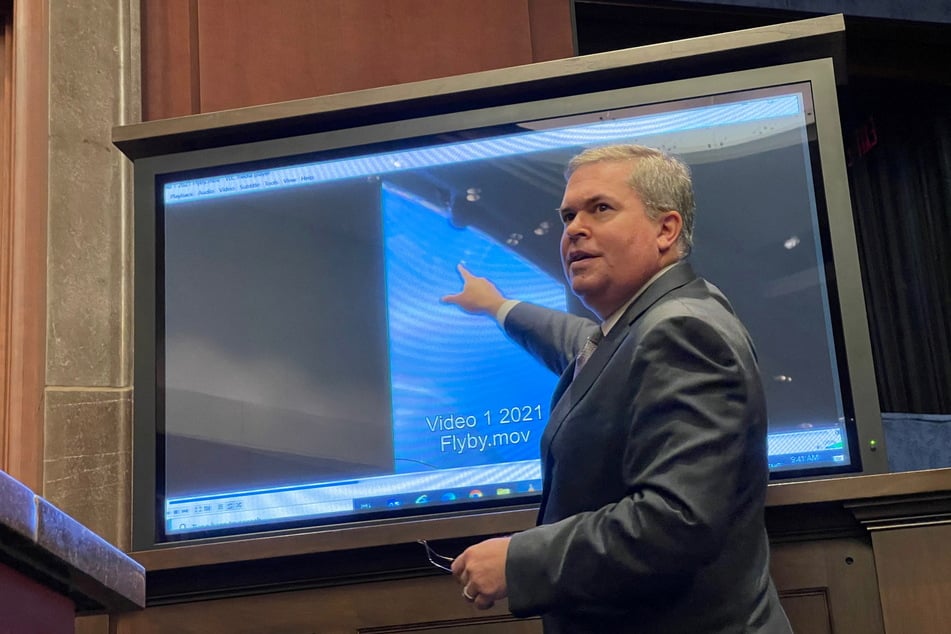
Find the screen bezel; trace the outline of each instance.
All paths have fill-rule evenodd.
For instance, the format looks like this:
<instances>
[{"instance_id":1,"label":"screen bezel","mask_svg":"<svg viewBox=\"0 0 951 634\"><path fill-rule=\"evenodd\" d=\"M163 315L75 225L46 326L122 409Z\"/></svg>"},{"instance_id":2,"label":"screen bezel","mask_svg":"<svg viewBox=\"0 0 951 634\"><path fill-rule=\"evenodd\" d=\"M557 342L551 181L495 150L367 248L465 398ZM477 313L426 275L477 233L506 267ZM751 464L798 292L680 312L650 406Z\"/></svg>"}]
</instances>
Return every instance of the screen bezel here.
<instances>
[{"instance_id":1,"label":"screen bezel","mask_svg":"<svg viewBox=\"0 0 951 634\"><path fill-rule=\"evenodd\" d=\"M183 541L158 542L163 517L157 512L162 499L157 476L164 443L160 425L162 419L160 321L156 318L162 306L159 257L163 250L156 211L159 193L157 184L165 174L283 158L419 136L615 108L622 104L634 106L799 82L811 83L815 113L814 129L822 187L815 194L825 202L827 233L838 294L830 308L839 315L843 332L836 351L844 368L843 389L849 391L855 417L848 423L862 468L847 471L849 475L887 471L865 310L839 124L832 59L823 59L602 91L580 81L577 94L536 101L519 101L517 88L507 92L508 98L490 107L468 109L463 95L442 114L414 117L411 109L397 110L389 121L354 127L340 126L315 133L297 136L283 136L232 145L141 158L135 161L135 387L133 436L134 474L133 499L133 545L136 550L179 544ZM341 528L341 523L318 526L300 526L241 531L230 536L216 532L212 537L182 540L188 543ZM782 472L782 480L828 477L834 474L828 469ZM500 510L498 506L431 515L432 521ZM417 516L344 524L351 527L421 520Z\"/></svg>"}]
</instances>

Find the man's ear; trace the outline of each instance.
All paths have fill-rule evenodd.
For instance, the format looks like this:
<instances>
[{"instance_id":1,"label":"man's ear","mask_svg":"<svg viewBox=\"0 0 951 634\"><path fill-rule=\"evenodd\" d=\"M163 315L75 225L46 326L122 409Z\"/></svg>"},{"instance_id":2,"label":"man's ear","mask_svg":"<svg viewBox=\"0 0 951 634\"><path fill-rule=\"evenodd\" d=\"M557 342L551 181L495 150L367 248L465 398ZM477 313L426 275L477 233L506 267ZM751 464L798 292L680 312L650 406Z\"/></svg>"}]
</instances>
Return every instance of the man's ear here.
<instances>
[{"instance_id":1,"label":"man's ear","mask_svg":"<svg viewBox=\"0 0 951 634\"><path fill-rule=\"evenodd\" d=\"M665 253L676 246L680 237L683 225L683 220L681 214L676 210L663 211L657 222L658 229L657 238L658 248L661 253Z\"/></svg>"}]
</instances>

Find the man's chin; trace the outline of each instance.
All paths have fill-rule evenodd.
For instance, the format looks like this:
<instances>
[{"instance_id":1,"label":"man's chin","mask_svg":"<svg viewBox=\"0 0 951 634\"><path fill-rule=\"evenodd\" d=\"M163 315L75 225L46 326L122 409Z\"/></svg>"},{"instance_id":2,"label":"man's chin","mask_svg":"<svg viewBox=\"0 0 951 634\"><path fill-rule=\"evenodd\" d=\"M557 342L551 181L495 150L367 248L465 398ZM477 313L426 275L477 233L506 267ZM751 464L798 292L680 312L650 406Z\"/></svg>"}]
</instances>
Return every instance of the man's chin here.
<instances>
[{"instance_id":1,"label":"man's chin","mask_svg":"<svg viewBox=\"0 0 951 634\"><path fill-rule=\"evenodd\" d=\"M588 305L588 300L597 296L597 287L589 280L575 278L571 280L571 287L573 294L579 298L586 305Z\"/></svg>"},{"instance_id":2,"label":"man's chin","mask_svg":"<svg viewBox=\"0 0 951 634\"><path fill-rule=\"evenodd\" d=\"M598 284L593 280L576 278L571 280L570 286L573 294L581 301L584 306L597 315L604 317L602 312L605 302L609 301L606 292L610 289Z\"/></svg>"}]
</instances>

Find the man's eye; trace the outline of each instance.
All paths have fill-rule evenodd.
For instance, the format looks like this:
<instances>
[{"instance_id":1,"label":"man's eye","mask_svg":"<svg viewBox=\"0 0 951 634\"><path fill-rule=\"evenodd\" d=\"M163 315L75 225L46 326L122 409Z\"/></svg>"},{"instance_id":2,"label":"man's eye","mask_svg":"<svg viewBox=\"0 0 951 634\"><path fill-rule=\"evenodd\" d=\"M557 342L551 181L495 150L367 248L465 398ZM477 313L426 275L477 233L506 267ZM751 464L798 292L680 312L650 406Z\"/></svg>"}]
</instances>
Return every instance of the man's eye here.
<instances>
[{"instance_id":1,"label":"man's eye","mask_svg":"<svg viewBox=\"0 0 951 634\"><path fill-rule=\"evenodd\" d=\"M561 215L562 222L566 225L568 224L575 218L576 214L575 212L563 212Z\"/></svg>"},{"instance_id":2,"label":"man's eye","mask_svg":"<svg viewBox=\"0 0 951 634\"><path fill-rule=\"evenodd\" d=\"M610 210L612 208L606 203L598 203L595 208L597 212L602 212Z\"/></svg>"}]
</instances>

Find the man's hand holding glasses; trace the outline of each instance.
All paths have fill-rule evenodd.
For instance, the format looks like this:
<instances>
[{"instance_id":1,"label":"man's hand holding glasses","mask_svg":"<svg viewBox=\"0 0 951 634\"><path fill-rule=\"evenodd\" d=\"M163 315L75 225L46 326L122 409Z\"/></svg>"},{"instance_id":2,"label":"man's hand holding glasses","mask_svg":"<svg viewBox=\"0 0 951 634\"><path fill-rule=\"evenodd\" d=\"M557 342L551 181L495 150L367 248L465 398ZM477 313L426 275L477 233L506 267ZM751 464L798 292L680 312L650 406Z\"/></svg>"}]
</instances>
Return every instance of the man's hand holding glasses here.
<instances>
[{"instance_id":1,"label":"man's hand holding glasses","mask_svg":"<svg viewBox=\"0 0 951 634\"><path fill-rule=\"evenodd\" d=\"M456 558L449 557L436 553L425 540L417 540L424 546L430 563L436 567L452 573L462 587L462 596L479 609L490 609L497 600L507 597L507 588L505 576L505 567L509 542L508 537L490 539L471 546Z\"/></svg>"}]
</instances>

